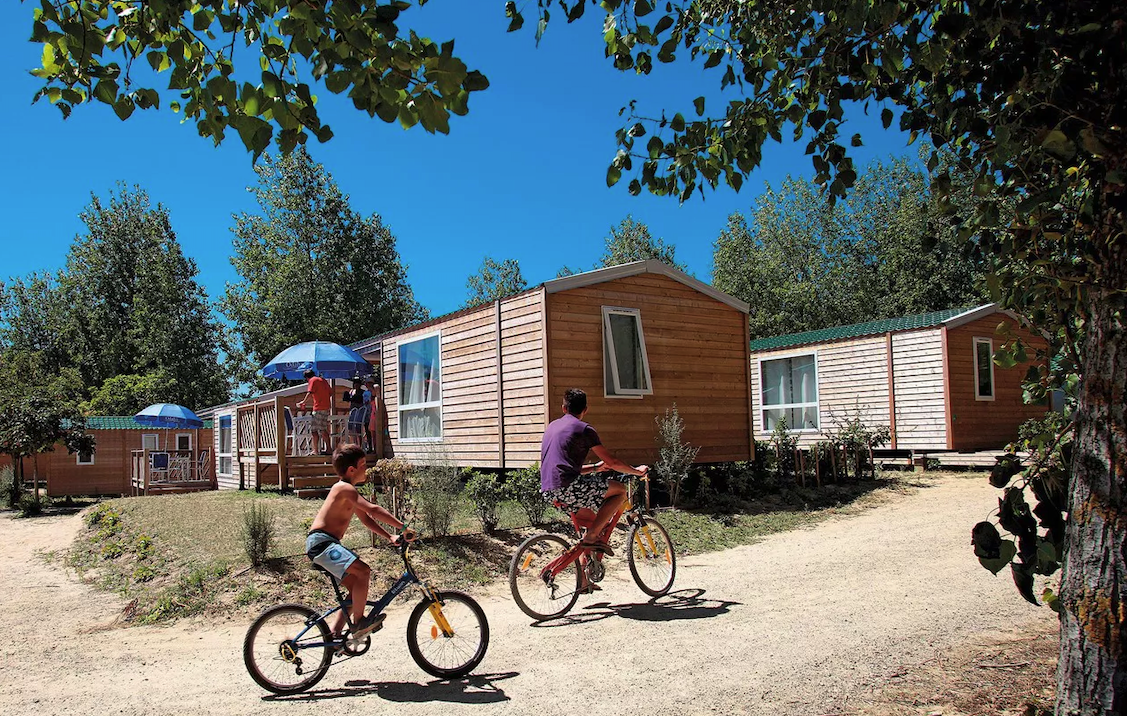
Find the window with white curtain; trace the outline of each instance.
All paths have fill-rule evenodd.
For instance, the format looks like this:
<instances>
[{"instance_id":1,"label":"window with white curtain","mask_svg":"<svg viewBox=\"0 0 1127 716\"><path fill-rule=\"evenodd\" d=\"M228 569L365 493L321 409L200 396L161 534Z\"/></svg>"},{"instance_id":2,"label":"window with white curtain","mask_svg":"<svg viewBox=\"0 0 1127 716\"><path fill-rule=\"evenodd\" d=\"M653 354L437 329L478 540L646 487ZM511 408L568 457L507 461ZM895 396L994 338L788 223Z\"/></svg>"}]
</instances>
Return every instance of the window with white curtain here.
<instances>
[{"instance_id":1,"label":"window with white curtain","mask_svg":"<svg viewBox=\"0 0 1127 716\"><path fill-rule=\"evenodd\" d=\"M219 427L219 444L217 453L218 463L217 473L225 475L233 475L232 430L232 416L227 415L225 416L220 416L218 421Z\"/></svg>"},{"instance_id":2,"label":"window with white curtain","mask_svg":"<svg viewBox=\"0 0 1127 716\"><path fill-rule=\"evenodd\" d=\"M433 440L442 438L441 365L441 336L437 333L397 345L398 361L398 388L399 440Z\"/></svg>"},{"instance_id":3,"label":"window with white curtain","mask_svg":"<svg viewBox=\"0 0 1127 716\"><path fill-rule=\"evenodd\" d=\"M608 397L639 397L653 393L640 313L639 309L614 308L603 306L604 364L605 392Z\"/></svg>"},{"instance_id":4,"label":"window with white curtain","mask_svg":"<svg viewBox=\"0 0 1127 716\"><path fill-rule=\"evenodd\" d=\"M773 431L781 420L785 419L788 430L817 430L819 426L819 415L816 358L815 354L806 354L771 360L761 361L761 422L763 431Z\"/></svg>"}]
</instances>

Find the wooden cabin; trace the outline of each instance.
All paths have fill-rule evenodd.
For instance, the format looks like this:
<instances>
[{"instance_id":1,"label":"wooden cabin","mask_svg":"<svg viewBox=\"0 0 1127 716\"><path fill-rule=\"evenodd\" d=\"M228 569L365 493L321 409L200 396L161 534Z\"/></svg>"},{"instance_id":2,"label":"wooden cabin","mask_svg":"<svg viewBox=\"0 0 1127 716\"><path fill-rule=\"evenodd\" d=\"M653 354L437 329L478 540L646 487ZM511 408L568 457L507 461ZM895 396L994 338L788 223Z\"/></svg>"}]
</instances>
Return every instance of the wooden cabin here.
<instances>
[{"instance_id":1,"label":"wooden cabin","mask_svg":"<svg viewBox=\"0 0 1127 716\"><path fill-rule=\"evenodd\" d=\"M522 293L357 342L350 346L377 367L387 414L387 433L395 455L417 463L442 461L459 466L506 469L528 466L539 461L541 437L548 422L562 414L562 395L568 387L582 387L590 397L588 419L614 454L632 463L652 462L657 456L655 419L675 404L685 423L684 440L701 448L697 462L745 460L752 456L747 305L661 262L643 261L551 280ZM305 393L303 383L281 391L200 412L214 419L218 477L220 489L277 483L285 489L314 491L336 480L327 462L286 444L286 427L278 416Z\"/></svg>"},{"instance_id":2,"label":"wooden cabin","mask_svg":"<svg viewBox=\"0 0 1127 716\"><path fill-rule=\"evenodd\" d=\"M990 304L971 309L956 309L761 339L751 342L751 379L755 438L768 440L780 419L785 418L790 431L797 436L802 447L827 438L840 422L859 414L868 425L890 427L892 449L920 451L972 451L997 449L1016 439L1019 426L1027 420L1045 415L1049 406L1024 404L1021 384L1028 365L1005 369L992 362L993 352L1003 343L1002 328L1019 336L1030 346L1044 348L1045 339L1029 330L1013 315Z\"/></svg>"},{"instance_id":3,"label":"wooden cabin","mask_svg":"<svg viewBox=\"0 0 1127 716\"><path fill-rule=\"evenodd\" d=\"M443 459L460 466L517 469L539 461L541 437L547 423L562 414L562 395L570 387L584 388L589 398L588 418L612 453L630 463L653 462L657 454L655 418L675 404L685 423L684 440L701 448L697 462L744 460L751 458L749 359L746 304L658 261L642 261L551 280L520 294L361 341L350 346L380 367L390 435L396 455L418 463Z\"/></svg>"},{"instance_id":4,"label":"wooden cabin","mask_svg":"<svg viewBox=\"0 0 1127 716\"><path fill-rule=\"evenodd\" d=\"M52 452L24 459L25 478L29 480L36 468L41 482L45 482L48 496L107 495L147 494L159 492L214 489L213 437L210 421L200 429L153 428L139 424L130 416L94 416L86 418L86 431L95 437L96 444L94 453L70 454L60 442ZM0 468L9 462L8 456L0 456Z\"/></svg>"}]
</instances>

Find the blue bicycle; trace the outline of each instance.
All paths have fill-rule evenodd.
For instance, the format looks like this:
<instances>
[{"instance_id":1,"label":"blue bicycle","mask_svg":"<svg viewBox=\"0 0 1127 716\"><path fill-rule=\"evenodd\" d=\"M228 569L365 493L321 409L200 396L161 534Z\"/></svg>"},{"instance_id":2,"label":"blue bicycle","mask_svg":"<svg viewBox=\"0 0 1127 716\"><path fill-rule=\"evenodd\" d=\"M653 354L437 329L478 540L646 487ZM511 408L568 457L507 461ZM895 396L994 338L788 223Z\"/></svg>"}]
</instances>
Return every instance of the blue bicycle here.
<instances>
[{"instance_id":1,"label":"blue bicycle","mask_svg":"<svg viewBox=\"0 0 1127 716\"><path fill-rule=\"evenodd\" d=\"M268 608L252 623L244 640L244 661L250 675L262 687L277 694L293 694L309 689L324 677L335 657L352 658L365 654L371 646L371 633L355 640L349 636L354 627L349 613L351 603L337 581L325 572L332 584L339 605L320 613L302 604L283 604ZM378 601L368 601L369 615L382 613L395 597L411 586L418 586L423 598L413 609L407 625L407 646L412 657L426 673L444 679L460 678L471 672L483 659L488 646L489 628L485 614L475 600L462 592L437 590L418 577L409 559L411 544L404 540L399 549L405 568L404 573ZM333 640L329 618L343 608L347 625L341 639Z\"/></svg>"}]
</instances>

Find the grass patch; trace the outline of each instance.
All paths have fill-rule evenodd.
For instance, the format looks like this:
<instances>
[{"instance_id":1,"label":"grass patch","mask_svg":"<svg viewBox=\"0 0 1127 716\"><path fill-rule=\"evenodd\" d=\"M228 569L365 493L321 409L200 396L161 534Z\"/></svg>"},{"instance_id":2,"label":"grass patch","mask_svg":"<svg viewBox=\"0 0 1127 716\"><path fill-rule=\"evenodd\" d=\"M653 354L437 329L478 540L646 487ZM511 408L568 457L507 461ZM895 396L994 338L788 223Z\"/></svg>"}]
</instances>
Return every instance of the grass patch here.
<instances>
[{"instance_id":1,"label":"grass patch","mask_svg":"<svg viewBox=\"0 0 1127 716\"><path fill-rule=\"evenodd\" d=\"M273 493L225 491L110 500L96 505L84 514L86 527L63 558L89 585L118 593L129 602L125 619L148 624L196 614L226 615L257 610L276 602L293 601L328 607L334 600L328 579L311 569L304 553L305 536L321 503ZM709 510L662 511L658 514L681 554L696 554L755 542L767 535L803 527L835 515L879 503L891 493L913 489L922 484L908 479L886 479L818 488L787 488L748 502L728 497ZM485 536L471 504L460 499L454 518L452 536L425 540L411 555L418 573L441 589L472 589L504 577L512 553L525 536L541 529L571 533L564 514L549 509L546 526L528 527L525 513L515 501L500 504L498 531ZM383 593L402 574L402 563L395 551L372 545L371 535L356 519L343 541L373 568L372 598ZM275 540L263 567L251 567L243 544L242 517L251 506L268 508L273 516ZM402 599L416 599L411 590Z\"/></svg>"}]
</instances>

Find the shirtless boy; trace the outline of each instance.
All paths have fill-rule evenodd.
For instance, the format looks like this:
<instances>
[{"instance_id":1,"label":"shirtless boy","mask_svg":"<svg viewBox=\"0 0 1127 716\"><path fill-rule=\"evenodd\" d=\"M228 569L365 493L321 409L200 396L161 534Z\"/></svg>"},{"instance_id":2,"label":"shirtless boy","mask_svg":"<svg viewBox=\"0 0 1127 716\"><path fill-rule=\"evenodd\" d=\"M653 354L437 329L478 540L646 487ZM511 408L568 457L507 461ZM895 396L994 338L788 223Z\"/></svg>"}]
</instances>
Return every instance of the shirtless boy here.
<instances>
[{"instance_id":1,"label":"shirtless boy","mask_svg":"<svg viewBox=\"0 0 1127 716\"><path fill-rule=\"evenodd\" d=\"M354 515L370 530L386 539L392 544L398 544L401 539L411 539L414 535L408 530L404 531L404 524L384 508L367 500L360 495L356 487L366 481L366 467L365 454L360 446L353 444L339 445L333 455L333 466L341 481L332 487L312 524L306 543L306 553L312 562L332 574L349 593L351 600L351 619L353 627L349 638L357 639L381 627L385 614L371 615L370 619L364 618L371 573L370 567L340 543ZM345 625L345 615L343 610L338 613L333 629L334 638L340 638ZM382 527L381 523L404 533L393 536Z\"/></svg>"}]
</instances>

